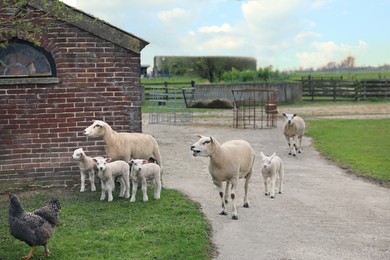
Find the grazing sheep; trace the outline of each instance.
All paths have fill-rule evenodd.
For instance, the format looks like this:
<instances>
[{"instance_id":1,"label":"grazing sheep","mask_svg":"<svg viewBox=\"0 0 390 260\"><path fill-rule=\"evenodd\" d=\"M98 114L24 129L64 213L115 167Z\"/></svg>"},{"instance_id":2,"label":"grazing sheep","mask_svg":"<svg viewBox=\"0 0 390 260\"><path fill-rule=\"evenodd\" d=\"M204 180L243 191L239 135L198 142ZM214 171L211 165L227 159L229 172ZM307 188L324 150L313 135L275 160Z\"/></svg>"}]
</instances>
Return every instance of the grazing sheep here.
<instances>
[{"instance_id":1,"label":"grazing sheep","mask_svg":"<svg viewBox=\"0 0 390 260\"><path fill-rule=\"evenodd\" d=\"M285 124L283 130L283 132L285 136L289 146L289 155L291 155L296 156L296 152L301 153L302 138L304 134L305 130L305 123L303 119L299 116L296 114L288 114L284 113L282 114L285 118ZM290 140L292 138L293 143L291 145ZM297 145L297 144L299 140L299 144L297 148Z\"/></svg>"},{"instance_id":2,"label":"grazing sheep","mask_svg":"<svg viewBox=\"0 0 390 260\"><path fill-rule=\"evenodd\" d=\"M98 176L101 181L101 189L102 191L100 200L105 200L106 196L106 191L108 195L108 200L109 202L113 200L112 192L115 187L115 177L119 177L119 180L121 184L120 195L118 196L128 198L130 197L130 190L129 175L130 167L128 163L124 161L120 160L115 161L110 163L111 158L95 157L93 159L96 163L98 171Z\"/></svg>"},{"instance_id":3,"label":"grazing sheep","mask_svg":"<svg viewBox=\"0 0 390 260\"><path fill-rule=\"evenodd\" d=\"M161 187L160 175L161 169L159 165L155 163L149 163L148 160L140 159L134 159L129 162L131 166L130 177L132 181L132 186L133 188L131 197L130 202L135 202L137 198L135 198L138 185L138 182L141 182L142 186L143 200L144 202L148 201L147 190L147 179L152 180L154 187L154 199L160 199Z\"/></svg>"},{"instance_id":4,"label":"grazing sheep","mask_svg":"<svg viewBox=\"0 0 390 260\"><path fill-rule=\"evenodd\" d=\"M214 184L218 187L222 205L221 215L227 215L226 206L230 185L231 187L230 196L232 200L233 208L232 219L238 219L238 215L236 205L236 190L239 178L245 178L245 184L244 207L249 207L248 192L249 181L251 177L255 158L254 150L248 142L243 140L233 140L226 142L221 145L214 137L208 137L200 135L196 136L200 139L190 147L194 157L200 156L205 157L210 157L209 167L209 171L212 177ZM224 195L222 182L226 181L225 196Z\"/></svg>"},{"instance_id":5,"label":"grazing sheep","mask_svg":"<svg viewBox=\"0 0 390 260\"><path fill-rule=\"evenodd\" d=\"M82 148L77 148L74 152L72 156L73 159L79 162L79 166L81 178L81 185L80 192L84 192L85 190L85 184L86 174L88 173L91 186L91 191L96 191L95 180L95 172L96 164L92 157L87 156L83 150Z\"/></svg>"},{"instance_id":6,"label":"grazing sheep","mask_svg":"<svg viewBox=\"0 0 390 260\"><path fill-rule=\"evenodd\" d=\"M162 160L157 141L151 135L140 133L119 133L113 130L105 121L95 120L93 124L85 129L84 134L89 137L102 137L106 144L106 155L114 160L123 160L127 162L134 158L137 158L149 160L151 158L155 160L158 165L162 168ZM164 185L163 181L162 170L161 171L161 183Z\"/></svg>"},{"instance_id":7,"label":"grazing sheep","mask_svg":"<svg viewBox=\"0 0 390 260\"><path fill-rule=\"evenodd\" d=\"M265 190L265 196L270 195L271 199L275 197L275 184L278 179L279 189L279 193L280 195L283 191L284 168L284 167L283 163L280 157L276 156L275 152L270 156L269 157L265 156L263 152L261 152L260 155L262 159L262 166L261 170L263 178Z\"/></svg>"}]
</instances>

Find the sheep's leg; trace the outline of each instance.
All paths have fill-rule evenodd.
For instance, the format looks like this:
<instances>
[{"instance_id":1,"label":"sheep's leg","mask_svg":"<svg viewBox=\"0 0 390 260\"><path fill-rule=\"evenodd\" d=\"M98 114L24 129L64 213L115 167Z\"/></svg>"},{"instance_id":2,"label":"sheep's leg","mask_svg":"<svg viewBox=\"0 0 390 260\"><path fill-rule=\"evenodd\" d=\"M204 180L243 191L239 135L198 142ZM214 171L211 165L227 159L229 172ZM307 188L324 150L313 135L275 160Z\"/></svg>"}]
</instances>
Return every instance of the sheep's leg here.
<instances>
[{"instance_id":1,"label":"sheep's leg","mask_svg":"<svg viewBox=\"0 0 390 260\"><path fill-rule=\"evenodd\" d=\"M101 196L100 200L105 200L106 196L106 186L104 181L101 181Z\"/></svg>"},{"instance_id":2,"label":"sheep's leg","mask_svg":"<svg viewBox=\"0 0 390 260\"><path fill-rule=\"evenodd\" d=\"M95 174L93 170L89 172L89 179L91 186L91 191L96 191L95 180Z\"/></svg>"},{"instance_id":3,"label":"sheep's leg","mask_svg":"<svg viewBox=\"0 0 390 260\"><path fill-rule=\"evenodd\" d=\"M264 174L262 174L263 176L264 187L265 191L265 195L267 196L269 195L268 188L268 179L266 175Z\"/></svg>"},{"instance_id":4,"label":"sheep's leg","mask_svg":"<svg viewBox=\"0 0 390 260\"><path fill-rule=\"evenodd\" d=\"M225 192L224 196L225 204L228 204L228 197L230 193L230 185L231 185L229 181L226 181Z\"/></svg>"},{"instance_id":5,"label":"sheep's leg","mask_svg":"<svg viewBox=\"0 0 390 260\"><path fill-rule=\"evenodd\" d=\"M80 171L81 181L81 183L80 192L84 192L85 190L85 186L86 174L82 171Z\"/></svg>"},{"instance_id":6,"label":"sheep's leg","mask_svg":"<svg viewBox=\"0 0 390 260\"><path fill-rule=\"evenodd\" d=\"M284 175L284 167L282 163L280 170L279 168L279 193L280 195L283 191L283 187Z\"/></svg>"},{"instance_id":7,"label":"sheep's leg","mask_svg":"<svg viewBox=\"0 0 390 260\"><path fill-rule=\"evenodd\" d=\"M298 137L299 140L298 153L301 153L302 149L301 151L302 141L302 136Z\"/></svg>"},{"instance_id":8,"label":"sheep's leg","mask_svg":"<svg viewBox=\"0 0 390 260\"><path fill-rule=\"evenodd\" d=\"M231 196L233 207L232 219L237 220L238 220L238 216L236 202L236 190L238 182L238 176L237 179L235 179L231 181L232 185L231 190Z\"/></svg>"},{"instance_id":9,"label":"sheep's leg","mask_svg":"<svg viewBox=\"0 0 390 260\"><path fill-rule=\"evenodd\" d=\"M213 180L214 183L217 187L219 191L219 194L221 199L222 211L218 214L223 215L227 215L225 201L223 191L223 186L221 182Z\"/></svg>"},{"instance_id":10,"label":"sheep's leg","mask_svg":"<svg viewBox=\"0 0 390 260\"><path fill-rule=\"evenodd\" d=\"M285 137L288 143L289 149L289 155L292 155L292 147L290 141L290 137L286 136Z\"/></svg>"},{"instance_id":11,"label":"sheep's leg","mask_svg":"<svg viewBox=\"0 0 390 260\"><path fill-rule=\"evenodd\" d=\"M248 208L249 206L248 194L249 192L249 182L251 178L252 172L252 168L245 178L244 191L245 192L244 197L244 202L243 207Z\"/></svg>"},{"instance_id":12,"label":"sheep's leg","mask_svg":"<svg viewBox=\"0 0 390 260\"><path fill-rule=\"evenodd\" d=\"M136 200L136 190L137 192L138 182L135 180L133 179L131 180L132 184L132 192L130 202L135 202Z\"/></svg>"},{"instance_id":13,"label":"sheep's leg","mask_svg":"<svg viewBox=\"0 0 390 260\"><path fill-rule=\"evenodd\" d=\"M160 199L161 190L162 186L161 184L161 180L159 176L156 176L154 179L154 198L156 199Z\"/></svg>"},{"instance_id":14,"label":"sheep's leg","mask_svg":"<svg viewBox=\"0 0 390 260\"><path fill-rule=\"evenodd\" d=\"M125 181L123 177L124 176L122 176L117 177L119 178L120 188L120 193L119 197L124 197L125 193L125 188L126 190L125 185Z\"/></svg>"},{"instance_id":15,"label":"sheep's leg","mask_svg":"<svg viewBox=\"0 0 390 260\"><path fill-rule=\"evenodd\" d=\"M142 187L141 187L143 195L143 201L146 202L148 201L147 190L147 183L146 178L143 178L141 184L142 182Z\"/></svg>"},{"instance_id":16,"label":"sheep's leg","mask_svg":"<svg viewBox=\"0 0 390 260\"><path fill-rule=\"evenodd\" d=\"M270 188L270 198L273 198L271 199L275 198L275 189L276 177L276 173L275 173L271 175L270 182L271 187Z\"/></svg>"}]
</instances>

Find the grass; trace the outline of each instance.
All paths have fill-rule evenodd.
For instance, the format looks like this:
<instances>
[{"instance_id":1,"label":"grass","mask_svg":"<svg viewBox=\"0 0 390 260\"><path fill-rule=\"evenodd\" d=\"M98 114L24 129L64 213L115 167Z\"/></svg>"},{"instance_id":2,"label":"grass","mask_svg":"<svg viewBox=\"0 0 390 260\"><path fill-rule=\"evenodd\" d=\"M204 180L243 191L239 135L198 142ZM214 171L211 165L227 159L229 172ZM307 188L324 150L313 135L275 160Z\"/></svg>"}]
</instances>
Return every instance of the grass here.
<instances>
[{"instance_id":1,"label":"grass","mask_svg":"<svg viewBox=\"0 0 390 260\"><path fill-rule=\"evenodd\" d=\"M390 146L390 119L367 119L363 120L353 119L346 119L340 120L308 120L309 127L307 135L313 137L315 146L326 156L337 162L341 165L349 168L354 172L365 176L371 179L381 182L390 182L390 162L388 150Z\"/></svg>"},{"instance_id":2,"label":"grass","mask_svg":"<svg viewBox=\"0 0 390 260\"><path fill-rule=\"evenodd\" d=\"M22 204L26 210L32 211L46 204L52 196L59 198L62 204L62 210L60 216L60 223L49 243L51 254L50 259L211 259L214 249L210 239L211 233L211 226L200 211L200 205L191 201L176 190L163 189L160 200L153 200L153 189L148 190L149 201L145 204L142 200L141 191L137 192L137 201L131 204L128 199L118 198L118 193L114 193L114 201L110 203L106 201L100 201L100 192L87 192L82 194L77 191L64 191L64 189L56 190L43 190L18 194ZM0 259L18 259L29 252L29 246L11 236L8 229L8 196L2 196L0 212L1 225L0 230ZM44 255L44 247L37 247L34 254L36 259Z\"/></svg>"}]
</instances>

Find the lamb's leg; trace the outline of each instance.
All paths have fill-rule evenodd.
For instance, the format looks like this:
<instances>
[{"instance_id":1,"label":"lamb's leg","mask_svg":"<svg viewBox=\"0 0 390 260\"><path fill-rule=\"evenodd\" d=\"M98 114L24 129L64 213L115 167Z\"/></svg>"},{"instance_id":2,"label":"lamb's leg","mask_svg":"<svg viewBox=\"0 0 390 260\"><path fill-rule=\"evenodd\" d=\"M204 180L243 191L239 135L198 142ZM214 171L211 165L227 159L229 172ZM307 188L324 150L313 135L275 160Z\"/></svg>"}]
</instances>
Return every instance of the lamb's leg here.
<instances>
[{"instance_id":1,"label":"lamb's leg","mask_svg":"<svg viewBox=\"0 0 390 260\"><path fill-rule=\"evenodd\" d=\"M292 155L292 147L290 141L290 137L286 136L285 137L288 143L289 149L289 155Z\"/></svg>"},{"instance_id":2,"label":"lamb's leg","mask_svg":"<svg viewBox=\"0 0 390 260\"><path fill-rule=\"evenodd\" d=\"M91 171L90 171L89 175L89 179L91 186L91 191L96 191L95 180L95 174L93 170Z\"/></svg>"},{"instance_id":3,"label":"lamb's leg","mask_svg":"<svg viewBox=\"0 0 390 260\"><path fill-rule=\"evenodd\" d=\"M142 187L141 187L143 195L143 201L146 202L148 201L147 190L147 182L145 178L143 178L142 181Z\"/></svg>"},{"instance_id":4,"label":"lamb's leg","mask_svg":"<svg viewBox=\"0 0 390 260\"><path fill-rule=\"evenodd\" d=\"M279 193L280 195L283 191L283 187L284 175L284 167L282 163L280 170L279 168Z\"/></svg>"},{"instance_id":5,"label":"lamb's leg","mask_svg":"<svg viewBox=\"0 0 390 260\"><path fill-rule=\"evenodd\" d=\"M302 136L300 136L299 138L298 136L299 142L298 153L301 153L302 149L301 151L302 141Z\"/></svg>"},{"instance_id":6,"label":"lamb's leg","mask_svg":"<svg viewBox=\"0 0 390 260\"><path fill-rule=\"evenodd\" d=\"M228 204L228 197L230 193L230 185L231 185L229 181L226 181L225 192L224 196L225 204Z\"/></svg>"},{"instance_id":7,"label":"lamb's leg","mask_svg":"<svg viewBox=\"0 0 390 260\"><path fill-rule=\"evenodd\" d=\"M268 179L266 175L264 174L262 174L263 176L264 187L265 191L265 195L267 196L269 195L268 186Z\"/></svg>"},{"instance_id":8,"label":"lamb's leg","mask_svg":"<svg viewBox=\"0 0 390 260\"><path fill-rule=\"evenodd\" d=\"M101 196L100 200L105 200L106 196L106 187L105 182L101 180Z\"/></svg>"},{"instance_id":9,"label":"lamb's leg","mask_svg":"<svg viewBox=\"0 0 390 260\"><path fill-rule=\"evenodd\" d=\"M270 191L270 198L272 198L272 200L275 196L275 189L276 177L276 173L273 173L270 178L270 186L271 184Z\"/></svg>"},{"instance_id":10,"label":"lamb's leg","mask_svg":"<svg viewBox=\"0 0 390 260\"><path fill-rule=\"evenodd\" d=\"M130 182L129 177L127 174L123 176L124 180L125 188L125 197L126 199L130 197Z\"/></svg>"},{"instance_id":11,"label":"lamb's leg","mask_svg":"<svg viewBox=\"0 0 390 260\"><path fill-rule=\"evenodd\" d=\"M118 179L119 179L120 187L120 193L119 197L124 197L126 188L125 185L125 181L123 176L119 176ZM114 183L115 185L115 182Z\"/></svg>"},{"instance_id":12,"label":"lamb's leg","mask_svg":"<svg viewBox=\"0 0 390 260\"><path fill-rule=\"evenodd\" d=\"M237 179L235 179L231 181L232 185L231 190L231 196L233 207L232 219L237 220L238 220L238 215L236 203L236 190L238 182L238 176Z\"/></svg>"},{"instance_id":13,"label":"lamb's leg","mask_svg":"<svg viewBox=\"0 0 390 260\"><path fill-rule=\"evenodd\" d=\"M160 176L156 176L154 179L154 198L156 199L160 199L161 189L162 188L161 185L161 180Z\"/></svg>"},{"instance_id":14,"label":"lamb's leg","mask_svg":"<svg viewBox=\"0 0 390 260\"><path fill-rule=\"evenodd\" d=\"M135 202L136 200L136 193L138 185L138 182L137 181L132 179L131 181L132 183L132 192L130 202Z\"/></svg>"},{"instance_id":15,"label":"lamb's leg","mask_svg":"<svg viewBox=\"0 0 390 260\"><path fill-rule=\"evenodd\" d=\"M221 199L222 211L218 214L223 215L227 215L226 209L224 196L223 191L223 186L221 182L214 180L213 181L214 183L217 187L219 191L219 194Z\"/></svg>"},{"instance_id":16,"label":"lamb's leg","mask_svg":"<svg viewBox=\"0 0 390 260\"><path fill-rule=\"evenodd\" d=\"M252 168L245 178L244 191L245 192L244 197L244 202L243 207L248 208L249 208L248 191L249 193L249 182L251 178L252 172Z\"/></svg>"},{"instance_id":17,"label":"lamb's leg","mask_svg":"<svg viewBox=\"0 0 390 260\"><path fill-rule=\"evenodd\" d=\"M84 192L85 190L85 186L86 174L82 171L80 171L81 181L81 183L80 192Z\"/></svg>"}]
</instances>

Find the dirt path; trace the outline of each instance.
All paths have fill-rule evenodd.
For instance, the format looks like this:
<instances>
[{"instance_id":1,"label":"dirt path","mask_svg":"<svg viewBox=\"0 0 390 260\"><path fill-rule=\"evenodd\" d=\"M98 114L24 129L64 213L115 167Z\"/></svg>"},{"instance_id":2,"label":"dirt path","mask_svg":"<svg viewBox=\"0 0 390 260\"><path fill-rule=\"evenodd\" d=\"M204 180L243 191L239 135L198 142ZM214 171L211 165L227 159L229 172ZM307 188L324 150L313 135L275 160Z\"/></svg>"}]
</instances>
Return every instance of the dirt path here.
<instances>
[{"instance_id":1,"label":"dirt path","mask_svg":"<svg viewBox=\"0 0 390 260\"><path fill-rule=\"evenodd\" d=\"M296 158L287 155L286 142L282 134L282 121L278 121L278 127L271 129L236 129L229 127L210 126L206 124L186 126L152 125L147 123L147 117L144 117L143 132L153 134L159 142L165 170L166 185L170 188L178 189L200 204L205 215L210 220L214 230L213 239L218 251L217 259L225 260L248 259L390 259L390 190L350 175L320 155L312 146L310 138L304 138L303 153ZM242 208L243 194L243 181L240 182L237 194L239 221L232 220L230 216L219 216L220 204L217 190L213 184L207 169L209 158L193 158L189 147L197 140L195 133L206 135L212 135L221 142L233 139L246 139L251 143L257 155L263 150L267 155L275 151L285 163L285 192L274 199L264 196L264 190L260 172L260 160L258 155L255 165L255 172L250 185L250 198L251 208ZM210 124L215 125L215 117ZM225 124L230 125L231 121Z\"/></svg>"}]
</instances>

